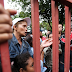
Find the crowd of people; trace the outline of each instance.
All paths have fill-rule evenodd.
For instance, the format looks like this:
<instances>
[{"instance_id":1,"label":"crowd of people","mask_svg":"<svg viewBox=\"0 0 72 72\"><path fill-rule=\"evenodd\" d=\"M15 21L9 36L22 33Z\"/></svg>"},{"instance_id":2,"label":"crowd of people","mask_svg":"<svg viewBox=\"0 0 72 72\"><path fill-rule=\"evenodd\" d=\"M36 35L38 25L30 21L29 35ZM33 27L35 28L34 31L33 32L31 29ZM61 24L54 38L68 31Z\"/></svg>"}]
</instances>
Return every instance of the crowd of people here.
<instances>
[{"instance_id":1,"label":"crowd of people","mask_svg":"<svg viewBox=\"0 0 72 72\"><path fill-rule=\"evenodd\" d=\"M12 15L13 15L17 13L17 11L15 10L9 10L11 9L5 10L1 4L0 5L0 44L5 42L8 41L9 46L9 50L11 65L12 72L34 72L34 56L33 58L34 51L32 42L33 40L32 30L31 32L27 34L27 25L28 27L31 23L31 19L29 17L23 18L16 18L12 21L11 17L9 16ZM41 72L52 72L52 51L53 37L52 32L50 31L48 31L45 38L42 34L42 30L40 28L40 55L41 59L40 60ZM62 24L60 24L58 25L59 37L59 72L64 72L64 53L65 49L64 51L65 45L65 35L66 34L62 33ZM70 71L72 71L72 59L70 59ZM1 72L2 72L1 63L0 61L0 68ZM71 50L70 55L72 55L72 51ZM1 58L1 54L0 56Z\"/></svg>"}]
</instances>

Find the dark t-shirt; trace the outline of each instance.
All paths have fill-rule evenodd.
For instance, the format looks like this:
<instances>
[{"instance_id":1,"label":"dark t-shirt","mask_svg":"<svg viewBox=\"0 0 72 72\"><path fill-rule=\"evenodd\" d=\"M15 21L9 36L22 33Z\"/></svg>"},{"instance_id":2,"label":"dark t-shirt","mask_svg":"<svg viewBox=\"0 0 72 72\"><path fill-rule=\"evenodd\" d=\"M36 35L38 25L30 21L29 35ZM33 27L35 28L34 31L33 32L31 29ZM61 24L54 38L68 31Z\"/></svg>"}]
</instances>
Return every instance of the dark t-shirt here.
<instances>
[{"instance_id":1,"label":"dark t-shirt","mask_svg":"<svg viewBox=\"0 0 72 72\"><path fill-rule=\"evenodd\" d=\"M65 35L63 35L65 34L61 35L59 39L60 41L62 52L62 54L59 54L59 61L63 62L64 64L64 59L65 47Z\"/></svg>"}]
</instances>

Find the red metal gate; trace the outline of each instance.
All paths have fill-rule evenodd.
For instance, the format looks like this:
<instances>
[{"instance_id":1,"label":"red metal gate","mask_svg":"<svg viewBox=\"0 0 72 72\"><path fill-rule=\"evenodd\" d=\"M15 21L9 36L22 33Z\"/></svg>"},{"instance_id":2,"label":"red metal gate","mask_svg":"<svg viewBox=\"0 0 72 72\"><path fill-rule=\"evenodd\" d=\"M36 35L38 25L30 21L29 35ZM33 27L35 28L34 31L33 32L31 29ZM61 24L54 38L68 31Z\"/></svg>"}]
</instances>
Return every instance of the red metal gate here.
<instances>
[{"instance_id":1,"label":"red metal gate","mask_svg":"<svg viewBox=\"0 0 72 72\"><path fill-rule=\"evenodd\" d=\"M0 49L1 57L2 67L2 71L5 72L11 72L11 67L10 62L9 51L8 42L1 44L0 45ZM4 7L4 1L2 0L0 0L0 2Z\"/></svg>"},{"instance_id":2,"label":"red metal gate","mask_svg":"<svg viewBox=\"0 0 72 72\"><path fill-rule=\"evenodd\" d=\"M66 5L65 8L65 55L64 62L65 60L64 65L64 72L69 72L70 64L70 21L71 23L70 19L71 20L70 16L71 18L70 10L69 12L69 7L72 7L72 0L51 0L52 12L52 20L53 30L52 28L53 34L53 72L58 72L59 71L58 68L59 68L58 65L59 67L58 62L58 54L59 56L58 51L58 46L57 41L58 43L58 36L57 38L58 34L58 30L57 30L59 22L58 13L58 8L57 3L59 2L65 5Z\"/></svg>"},{"instance_id":3,"label":"red metal gate","mask_svg":"<svg viewBox=\"0 0 72 72\"><path fill-rule=\"evenodd\" d=\"M60 71L58 70L59 66L58 63L59 59L57 58L59 58L58 49L58 26L59 22L58 13L58 8L57 3L59 2L65 5L66 5L65 8L65 40L66 38L65 43L65 62L64 66L65 64L64 68L64 72L69 72L70 57L70 19L71 15L69 9L69 7L72 7L72 0L51 0L52 12L52 22L53 30L52 28L53 34L53 70L51 71L56 72ZM40 67L40 48L39 33L39 11L38 0L31 0L31 5L32 19L32 24L33 38L33 42L34 54L34 58L35 72L41 72ZM2 66L3 72L11 72L10 63L9 57L8 44L6 43L1 45L0 46L1 55L2 59L1 57L2 62ZM3 5L3 0L0 0L0 4L1 2Z\"/></svg>"}]
</instances>

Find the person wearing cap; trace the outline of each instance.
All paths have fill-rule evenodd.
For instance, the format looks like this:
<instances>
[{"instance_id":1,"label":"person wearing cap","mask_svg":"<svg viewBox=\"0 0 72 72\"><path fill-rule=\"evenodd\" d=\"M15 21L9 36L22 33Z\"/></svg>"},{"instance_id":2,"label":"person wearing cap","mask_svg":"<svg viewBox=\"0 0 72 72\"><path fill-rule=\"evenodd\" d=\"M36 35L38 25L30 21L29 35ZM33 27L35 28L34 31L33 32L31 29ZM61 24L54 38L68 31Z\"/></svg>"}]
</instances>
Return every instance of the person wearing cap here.
<instances>
[{"instance_id":1,"label":"person wearing cap","mask_svg":"<svg viewBox=\"0 0 72 72\"><path fill-rule=\"evenodd\" d=\"M27 42L23 39L20 37L26 36L27 28L27 26L31 24L31 21L29 17L27 17L23 19L21 18L17 18L12 21L13 22L13 26L12 27L14 31L13 30L13 35L12 39L11 39L7 42L9 42L9 46L10 58L12 62L16 56L20 54L24 53L28 51L33 58L33 53L32 52L29 44L27 43L29 42ZM47 42L47 40L45 40L45 41L41 43L40 48L40 54L42 52L43 48L52 44L52 42Z\"/></svg>"},{"instance_id":2,"label":"person wearing cap","mask_svg":"<svg viewBox=\"0 0 72 72\"><path fill-rule=\"evenodd\" d=\"M27 26L31 24L31 21L29 17L24 18L23 19L21 18L16 18L12 21L13 23L13 27L12 25L13 31L13 35L12 39L11 39L7 42L9 42L9 49L11 61L13 61L16 56L20 54L24 53L28 51L29 52L31 56L33 56L32 52L30 48L30 46L26 41L21 38L22 37L26 36L27 30Z\"/></svg>"}]
</instances>

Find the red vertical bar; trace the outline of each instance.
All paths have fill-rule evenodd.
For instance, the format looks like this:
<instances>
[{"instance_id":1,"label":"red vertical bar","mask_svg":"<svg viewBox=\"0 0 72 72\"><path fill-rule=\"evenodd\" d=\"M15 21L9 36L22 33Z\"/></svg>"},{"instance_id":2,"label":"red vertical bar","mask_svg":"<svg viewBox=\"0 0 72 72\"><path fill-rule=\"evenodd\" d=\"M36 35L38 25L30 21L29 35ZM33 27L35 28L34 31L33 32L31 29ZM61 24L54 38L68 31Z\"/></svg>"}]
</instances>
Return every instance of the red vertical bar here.
<instances>
[{"instance_id":1,"label":"red vertical bar","mask_svg":"<svg viewBox=\"0 0 72 72\"><path fill-rule=\"evenodd\" d=\"M65 61L64 68L64 72L69 72L70 62L70 16L71 18L70 14L69 7L65 6Z\"/></svg>"},{"instance_id":2,"label":"red vertical bar","mask_svg":"<svg viewBox=\"0 0 72 72\"><path fill-rule=\"evenodd\" d=\"M55 5L55 1L51 0L51 4L52 12L52 27L53 39L53 70L51 71L56 72L58 72L58 68L60 67L58 65L59 61L59 54L58 49L59 51L58 42L58 26L59 22L58 17L58 7L56 3Z\"/></svg>"},{"instance_id":3,"label":"red vertical bar","mask_svg":"<svg viewBox=\"0 0 72 72\"><path fill-rule=\"evenodd\" d=\"M38 0L31 0L31 8L32 22L32 29L33 37L33 41L34 55L34 67L35 71L33 72L41 72L40 61L40 39L39 26L39 7Z\"/></svg>"},{"instance_id":4,"label":"red vertical bar","mask_svg":"<svg viewBox=\"0 0 72 72\"><path fill-rule=\"evenodd\" d=\"M11 68L9 55L9 51L8 42L7 42L5 43L4 43L0 45L1 51L1 57L2 67L2 71L5 72L11 72Z\"/></svg>"},{"instance_id":5,"label":"red vertical bar","mask_svg":"<svg viewBox=\"0 0 72 72\"><path fill-rule=\"evenodd\" d=\"M9 51L8 42L1 44L0 45L1 57L2 69L3 72L11 72L10 60L9 55ZM0 0L0 2L4 7L4 1L2 0Z\"/></svg>"},{"instance_id":6,"label":"red vertical bar","mask_svg":"<svg viewBox=\"0 0 72 72\"><path fill-rule=\"evenodd\" d=\"M59 37L58 33L58 29L59 19L58 14L59 16L58 10L58 6L56 2L55 8L56 12L55 10L56 17L55 18L55 24L56 22L55 27L55 31L53 33L54 37L55 36L55 41L54 39L55 45L55 49L56 47L55 51L56 59L55 57L56 61L56 71L54 72L58 72L59 70L58 71L59 65L59 45L58 47L59 42L59 38L58 35ZM55 34L55 35L54 35L54 34Z\"/></svg>"},{"instance_id":7,"label":"red vertical bar","mask_svg":"<svg viewBox=\"0 0 72 72\"><path fill-rule=\"evenodd\" d=\"M0 0L0 2L4 7L4 0Z\"/></svg>"}]
</instances>

